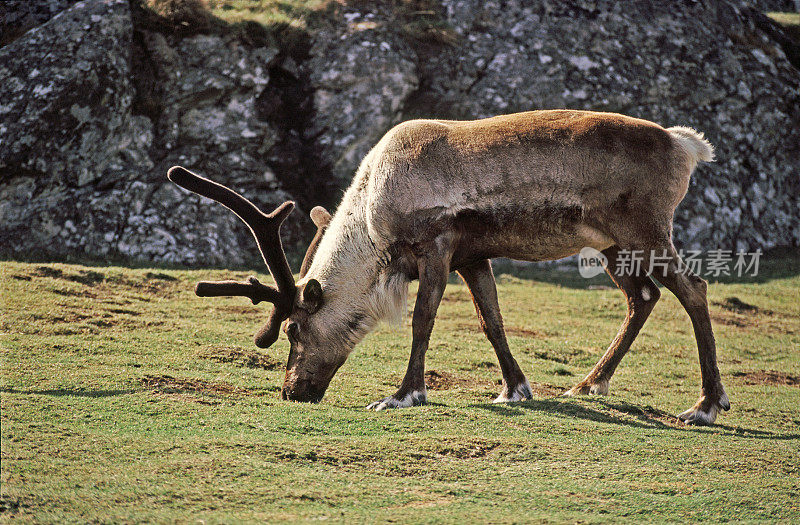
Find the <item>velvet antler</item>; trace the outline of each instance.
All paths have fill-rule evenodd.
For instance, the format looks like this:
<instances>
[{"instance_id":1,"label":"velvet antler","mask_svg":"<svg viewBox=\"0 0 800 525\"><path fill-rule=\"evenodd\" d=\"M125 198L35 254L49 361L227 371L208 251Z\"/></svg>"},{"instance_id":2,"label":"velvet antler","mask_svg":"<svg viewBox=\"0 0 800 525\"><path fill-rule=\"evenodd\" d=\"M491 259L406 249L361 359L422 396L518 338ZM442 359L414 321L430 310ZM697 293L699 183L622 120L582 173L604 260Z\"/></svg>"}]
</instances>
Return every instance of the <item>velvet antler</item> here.
<instances>
[{"instance_id":1,"label":"velvet antler","mask_svg":"<svg viewBox=\"0 0 800 525\"><path fill-rule=\"evenodd\" d=\"M229 188L195 174L179 166L173 166L167 173L169 180L188 190L221 203L235 213L251 230L264 260L277 285L277 289L260 283L255 277L250 277L247 282L226 281L198 283L195 291L198 296L246 296L255 304L264 301L273 303L274 307L268 322L255 334L255 344L262 349L268 347L277 340L281 323L290 315L293 307L297 289L282 246L279 232L281 224L294 208L294 202L286 201L269 214L265 214L251 202Z\"/></svg>"}]
</instances>

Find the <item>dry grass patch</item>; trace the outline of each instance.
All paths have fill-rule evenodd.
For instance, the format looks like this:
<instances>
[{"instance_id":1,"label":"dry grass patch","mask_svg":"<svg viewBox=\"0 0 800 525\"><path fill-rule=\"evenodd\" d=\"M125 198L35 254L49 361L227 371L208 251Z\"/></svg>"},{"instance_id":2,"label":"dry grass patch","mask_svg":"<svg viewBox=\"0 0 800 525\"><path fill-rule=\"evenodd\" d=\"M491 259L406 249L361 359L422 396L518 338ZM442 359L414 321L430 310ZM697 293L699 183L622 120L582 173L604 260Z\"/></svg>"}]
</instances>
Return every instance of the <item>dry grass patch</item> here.
<instances>
[{"instance_id":1,"label":"dry grass patch","mask_svg":"<svg viewBox=\"0 0 800 525\"><path fill-rule=\"evenodd\" d=\"M226 382L216 381L206 381L201 379L191 378L177 378L167 375L154 375L146 374L141 380L142 385L156 393L173 394L189 393L227 397L235 397L251 395L250 391L244 388L238 387Z\"/></svg>"},{"instance_id":2,"label":"dry grass patch","mask_svg":"<svg viewBox=\"0 0 800 525\"><path fill-rule=\"evenodd\" d=\"M425 371L425 379L426 387L431 390L447 390L455 388L490 387L492 382L474 378L470 376L462 376L443 371L433 370Z\"/></svg>"},{"instance_id":3,"label":"dry grass patch","mask_svg":"<svg viewBox=\"0 0 800 525\"><path fill-rule=\"evenodd\" d=\"M737 378L748 385L792 386L800 387L800 377L776 370L759 370L755 371L737 371L732 373L732 376Z\"/></svg>"},{"instance_id":4,"label":"dry grass patch","mask_svg":"<svg viewBox=\"0 0 800 525\"><path fill-rule=\"evenodd\" d=\"M227 346L223 347L213 346L204 349L199 352L199 356L216 362L229 363L249 368L257 368L267 370L278 370L283 368L284 364L271 357L252 350L247 350L234 346Z\"/></svg>"}]
</instances>

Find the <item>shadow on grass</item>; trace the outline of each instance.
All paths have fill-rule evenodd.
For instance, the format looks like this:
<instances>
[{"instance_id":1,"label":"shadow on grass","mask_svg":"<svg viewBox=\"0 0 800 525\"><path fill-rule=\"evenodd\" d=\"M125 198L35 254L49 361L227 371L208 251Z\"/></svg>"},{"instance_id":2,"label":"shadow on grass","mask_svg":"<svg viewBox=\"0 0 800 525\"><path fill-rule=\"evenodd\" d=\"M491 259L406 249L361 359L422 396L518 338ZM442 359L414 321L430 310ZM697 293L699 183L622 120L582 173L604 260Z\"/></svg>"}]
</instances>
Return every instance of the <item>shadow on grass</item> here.
<instances>
[{"instance_id":1,"label":"shadow on grass","mask_svg":"<svg viewBox=\"0 0 800 525\"><path fill-rule=\"evenodd\" d=\"M544 412L566 418L575 418L645 429L668 430L705 433L716 430L723 430L718 434L755 439L786 440L800 440L800 434L785 434L762 430L716 424L706 428L687 426L675 416L664 411L648 406L641 406L624 402L614 402L602 399L589 399L583 400L601 407L601 410L579 404L568 398L551 398L547 399L534 400L510 404L474 404L469 406L494 412L503 416L514 417L529 411Z\"/></svg>"},{"instance_id":2,"label":"shadow on grass","mask_svg":"<svg viewBox=\"0 0 800 525\"><path fill-rule=\"evenodd\" d=\"M102 259L83 255L65 254L58 255L33 252L22 254L9 253L0 248L0 262L14 262L36 264L58 263L79 265L100 268L114 266L132 269L181 270L223 270L249 272L266 274L265 270L258 260L239 265L213 265L193 266L128 258L120 255L113 255ZM508 259L496 259L492 262L495 275L500 283L504 282L503 273L517 279L537 281L575 289L618 289L605 272L590 279L585 279L579 275L576 262L573 271L563 271L553 268L514 265ZM733 276L705 277L712 283L762 284L777 279L789 278L800 275L800 248L788 248L772 250L762 255L758 276ZM293 251L287 248L286 254L291 268L299 268L304 252ZM454 272L449 275L448 284L461 284L461 280Z\"/></svg>"},{"instance_id":3,"label":"shadow on grass","mask_svg":"<svg viewBox=\"0 0 800 525\"><path fill-rule=\"evenodd\" d=\"M102 390L70 389L32 390L19 390L12 388L0 388L0 393L8 393L28 395L41 395L59 397L76 397L95 398L112 397L122 395L126 395L138 393L144 391L141 389L130 389Z\"/></svg>"},{"instance_id":4,"label":"shadow on grass","mask_svg":"<svg viewBox=\"0 0 800 525\"><path fill-rule=\"evenodd\" d=\"M599 287L616 289L616 286L605 273L589 279L581 277L578 271L577 262L569 263L565 262L563 266L572 268L565 271L553 267L523 266L517 265L506 259L495 259L492 264L496 275L509 274L516 278L544 282L568 288L583 289ZM729 276L722 275L718 276L701 275L711 283L735 284L762 284L777 279L789 278L800 275L800 248L777 248L764 252L760 257L757 275ZM728 268L732 270L737 257L733 256L733 260Z\"/></svg>"}]
</instances>

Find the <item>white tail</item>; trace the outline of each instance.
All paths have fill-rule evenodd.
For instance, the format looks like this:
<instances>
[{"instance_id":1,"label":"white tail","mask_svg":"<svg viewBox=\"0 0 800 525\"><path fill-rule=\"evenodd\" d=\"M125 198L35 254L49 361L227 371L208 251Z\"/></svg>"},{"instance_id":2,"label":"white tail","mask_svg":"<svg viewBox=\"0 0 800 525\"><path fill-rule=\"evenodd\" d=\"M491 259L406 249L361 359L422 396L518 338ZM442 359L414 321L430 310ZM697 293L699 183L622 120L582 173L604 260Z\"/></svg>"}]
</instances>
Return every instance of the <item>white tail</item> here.
<instances>
[{"instance_id":1,"label":"white tail","mask_svg":"<svg viewBox=\"0 0 800 525\"><path fill-rule=\"evenodd\" d=\"M704 134L688 127L678 126L666 129L694 159L695 163L699 161L710 162L714 162L714 149L710 142L704 138Z\"/></svg>"}]
</instances>

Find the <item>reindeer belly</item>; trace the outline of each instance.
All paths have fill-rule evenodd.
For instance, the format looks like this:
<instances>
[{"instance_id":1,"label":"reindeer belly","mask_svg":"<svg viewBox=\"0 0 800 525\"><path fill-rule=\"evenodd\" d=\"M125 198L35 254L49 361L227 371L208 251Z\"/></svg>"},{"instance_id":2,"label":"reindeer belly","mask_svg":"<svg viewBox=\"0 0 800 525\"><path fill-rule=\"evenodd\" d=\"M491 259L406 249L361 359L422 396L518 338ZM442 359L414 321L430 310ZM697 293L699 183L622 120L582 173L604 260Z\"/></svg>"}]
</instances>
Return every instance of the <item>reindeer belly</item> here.
<instances>
[{"instance_id":1,"label":"reindeer belly","mask_svg":"<svg viewBox=\"0 0 800 525\"><path fill-rule=\"evenodd\" d=\"M454 267L459 260L467 261L487 258L502 257L528 261L555 260L575 254L587 246L602 250L614 244L613 240L584 221L582 210L579 206L557 205L543 205L531 208L509 207L486 210L460 210L455 217L455 226L460 237L454 257Z\"/></svg>"}]
</instances>

